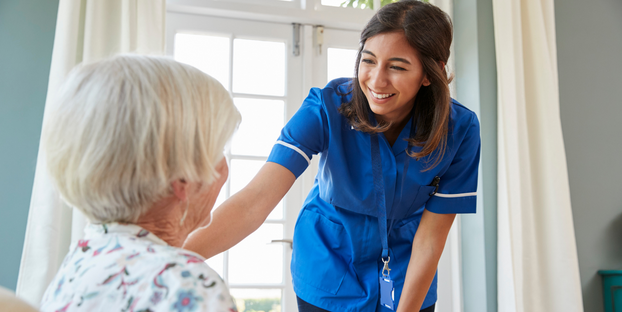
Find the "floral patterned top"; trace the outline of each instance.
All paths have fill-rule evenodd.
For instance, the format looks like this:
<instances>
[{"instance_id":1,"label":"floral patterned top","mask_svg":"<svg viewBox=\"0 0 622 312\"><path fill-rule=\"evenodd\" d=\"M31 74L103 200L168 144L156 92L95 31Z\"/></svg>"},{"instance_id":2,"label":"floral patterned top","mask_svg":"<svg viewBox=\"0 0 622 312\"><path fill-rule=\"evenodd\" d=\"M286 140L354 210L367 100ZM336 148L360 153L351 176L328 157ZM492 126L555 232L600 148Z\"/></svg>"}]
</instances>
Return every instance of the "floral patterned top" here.
<instances>
[{"instance_id":1,"label":"floral patterned top","mask_svg":"<svg viewBox=\"0 0 622 312\"><path fill-rule=\"evenodd\" d=\"M200 255L180 248L172 247L152 233L136 225L113 223L101 225L89 224L85 230L86 237L71 248L55 277L45 292L41 305L41 311L117 311L121 312L174 311L184 312L195 311L237 311L227 287L217 273L208 266Z\"/></svg>"}]
</instances>

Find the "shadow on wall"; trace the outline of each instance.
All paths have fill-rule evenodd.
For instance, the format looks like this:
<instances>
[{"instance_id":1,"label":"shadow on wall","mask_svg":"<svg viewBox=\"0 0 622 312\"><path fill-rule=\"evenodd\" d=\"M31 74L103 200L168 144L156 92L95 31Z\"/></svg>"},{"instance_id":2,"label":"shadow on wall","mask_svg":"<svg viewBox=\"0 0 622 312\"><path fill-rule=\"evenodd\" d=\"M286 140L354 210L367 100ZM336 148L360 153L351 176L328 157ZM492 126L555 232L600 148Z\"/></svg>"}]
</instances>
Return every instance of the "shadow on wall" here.
<instances>
[{"instance_id":1,"label":"shadow on wall","mask_svg":"<svg viewBox=\"0 0 622 312\"><path fill-rule=\"evenodd\" d=\"M588 310L586 304L586 311L604 311L603 302L603 279L598 273L599 270L622 270L622 212L606 226L606 230L605 230L601 239L606 240L605 244L609 246L607 249L607 254L602 256L607 259L617 259L616 264L610 267L596 267L590 268L593 272L588 281L584 281L582 290L584 298L600 298L596 301L599 306L591 306L590 309L598 309L596 310ZM622 206L620 210L622 211Z\"/></svg>"},{"instance_id":2,"label":"shadow on wall","mask_svg":"<svg viewBox=\"0 0 622 312\"><path fill-rule=\"evenodd\" d=\"M621 213L617 217L613 219L611 223L606 227L605 234L609 239L609 247L607 250L606 258L611 259L617 259L618 267L604 268L600 268L607 270L622 270L622 206L620 209Z\"/></svg>"}]
</instances>

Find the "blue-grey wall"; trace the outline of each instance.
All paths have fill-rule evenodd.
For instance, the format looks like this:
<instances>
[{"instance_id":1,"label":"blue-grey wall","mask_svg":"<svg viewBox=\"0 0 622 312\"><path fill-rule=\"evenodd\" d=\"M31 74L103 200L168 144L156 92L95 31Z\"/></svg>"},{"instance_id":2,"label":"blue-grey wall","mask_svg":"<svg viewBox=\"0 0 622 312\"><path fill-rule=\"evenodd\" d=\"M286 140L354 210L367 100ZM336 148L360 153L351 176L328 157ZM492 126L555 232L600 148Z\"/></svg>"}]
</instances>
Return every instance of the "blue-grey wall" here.
<instances>
[{"instance_id":1,"label":"blue-grey wall","mask_svg":"<svg viewBox=\"0 0 622 312\"><path fill-rule=\"evenodd\" d=\"M599 269L622 269L622 120L622 39L622 0L561 0L555 2L555 6L561 118L567 157L571 196L585 312L603 312L601 278L596 274Z\"/></svg>"},{"instance_id":2,"label":"blue-grey wall","mask_svg":"<svg viewBox=\"0 0 622 312\"><path fill-rule=\"evenodd\" d=\"M55 27L59 0L0 0L0 285L14 290L16 285L26 226L44 108L50 67Z\"/></svg>"}]
</instances>

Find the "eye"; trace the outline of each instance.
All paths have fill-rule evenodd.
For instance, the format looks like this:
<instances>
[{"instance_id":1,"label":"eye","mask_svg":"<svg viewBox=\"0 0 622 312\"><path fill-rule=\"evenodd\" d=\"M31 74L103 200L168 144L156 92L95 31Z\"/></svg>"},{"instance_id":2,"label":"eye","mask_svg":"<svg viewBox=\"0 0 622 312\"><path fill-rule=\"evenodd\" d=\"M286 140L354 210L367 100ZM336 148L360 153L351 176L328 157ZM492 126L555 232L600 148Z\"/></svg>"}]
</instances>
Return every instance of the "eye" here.
<instances>
[{"instance_id":1,"label":"eye","mask_svg":"<svg viewBox=\"0 0 622 312\"><path fill-rule=\"evenodd\" d=\"M370 59L363 59L362 58L361 63L371 64L374 64L374 61Z\"/></svg>"},{"instance_id":2,"label":"eye","mask_svg":"<svg viewBox=\"0 0 622 312\"><path fill-rule=\"evenodd\" d=\"M390 68L396 70L401 71L405 71L407 70L403 68L398 66L391 66Z\"/></svg>"}]
</instances>

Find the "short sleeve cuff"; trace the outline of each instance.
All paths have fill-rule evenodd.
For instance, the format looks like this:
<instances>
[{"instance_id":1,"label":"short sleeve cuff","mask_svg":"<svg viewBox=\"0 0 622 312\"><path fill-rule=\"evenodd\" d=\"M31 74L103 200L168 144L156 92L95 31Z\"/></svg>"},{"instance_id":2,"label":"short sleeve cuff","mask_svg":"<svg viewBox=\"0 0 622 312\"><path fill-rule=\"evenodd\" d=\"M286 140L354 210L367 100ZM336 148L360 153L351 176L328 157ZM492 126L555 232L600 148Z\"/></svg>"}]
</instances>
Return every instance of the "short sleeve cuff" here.
<instances>
[{"instance_id":1,"label":"short sleeve cuff","mask_svg":"<svg viewBox=\"0 0 622 312\"><path fill-rule=\"evenodd\" d=\"M444 197L434 196L427 201L425 208L426 210L439 214L447 214L470 213L476 213L476 198L475 194L470 196L458 197Z\"/></svg>"},{"instance_id":2,"label":"short sleeve cuff","mask_svg":"<svg viewBox=\"0 0 622 312\"><path fill-rule=\"evenodd\" d=\"M295 176L297 178L304 172L309 165L310 161L310 157L299 148L291 144L281 141L277 141L272 150L269 156L267 161L279 164L283 166L292 172Z\"/></svg>"}]
</instances>

